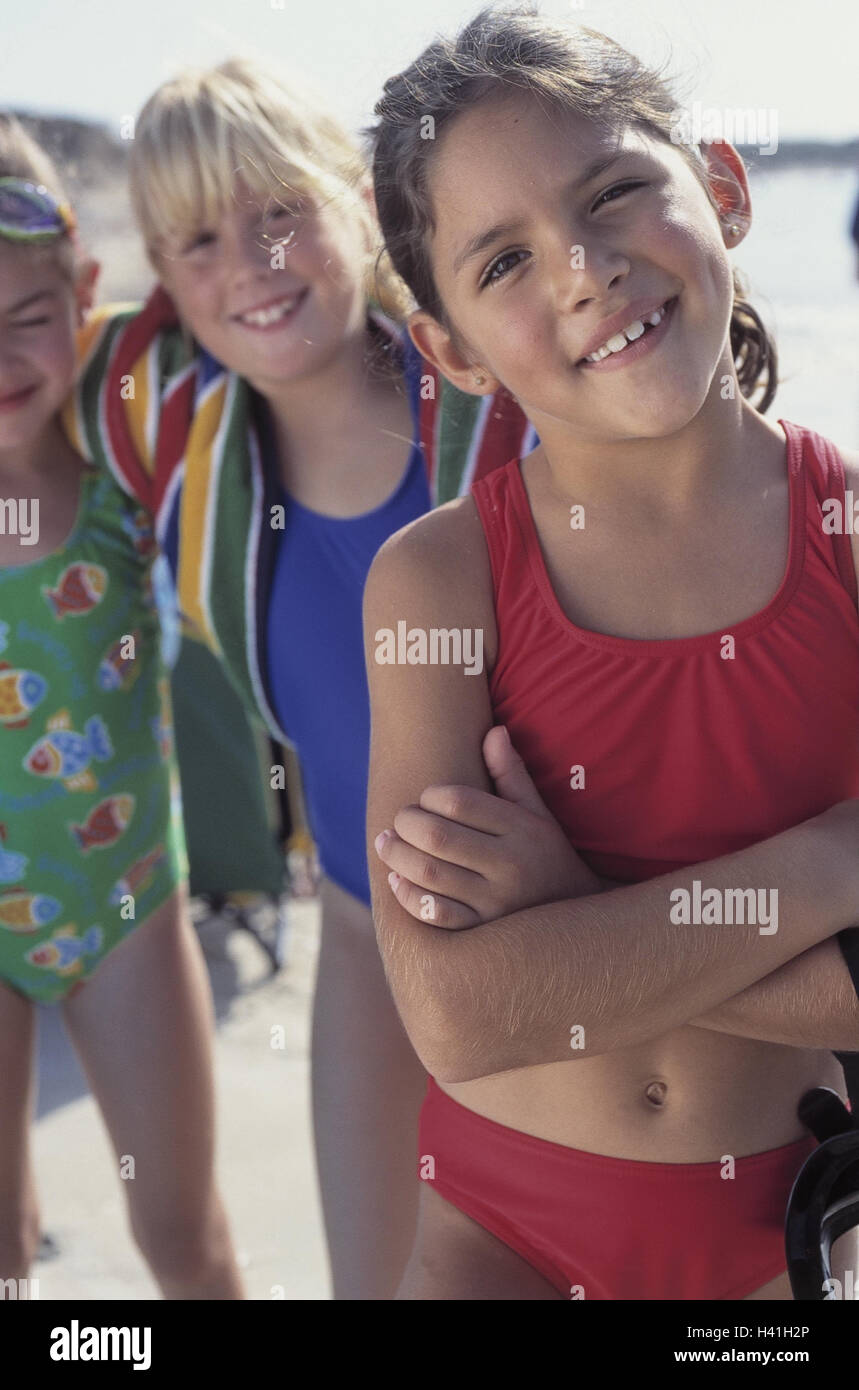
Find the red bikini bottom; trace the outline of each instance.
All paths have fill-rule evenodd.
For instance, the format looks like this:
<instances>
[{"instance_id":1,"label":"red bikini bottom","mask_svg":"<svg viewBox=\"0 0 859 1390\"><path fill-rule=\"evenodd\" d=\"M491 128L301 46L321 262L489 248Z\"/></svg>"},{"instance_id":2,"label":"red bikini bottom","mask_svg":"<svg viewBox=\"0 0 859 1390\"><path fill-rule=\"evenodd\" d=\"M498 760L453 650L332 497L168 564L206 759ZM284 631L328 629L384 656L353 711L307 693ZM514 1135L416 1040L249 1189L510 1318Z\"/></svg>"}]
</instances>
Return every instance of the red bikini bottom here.
<instances>
[{"instance_id":1,"label":"red bikini bottom","mask_svg":"<svg viewBox=\"0 0 859 1390\"><path fill-rule=\"evenodd\" d=\"M578 1150L522 1133L479 1115L448 1097L431 1078L421 1113L419 1145L420 1170L439 1195L516 1251L568 1298L592 1300L740 1300L785 1271L784 1217L793 1180L818 1142L810 1135L780 1148L734 1159L734 1178L722 1177L723 1163L661 1163L627 1160Z\"/></svg>"}]
</instances>

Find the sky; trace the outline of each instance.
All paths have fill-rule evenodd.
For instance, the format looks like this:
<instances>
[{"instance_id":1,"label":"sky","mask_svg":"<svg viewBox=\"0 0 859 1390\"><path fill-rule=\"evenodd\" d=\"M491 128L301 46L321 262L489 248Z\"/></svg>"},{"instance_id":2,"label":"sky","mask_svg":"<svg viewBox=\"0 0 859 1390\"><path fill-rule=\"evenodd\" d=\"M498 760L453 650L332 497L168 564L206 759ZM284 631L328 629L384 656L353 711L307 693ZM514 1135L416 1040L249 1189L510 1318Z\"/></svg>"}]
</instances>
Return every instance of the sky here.
<instances>
[{"instance_id":1,"label":"sky","mask_svg":"<svg viewBox=\"0 0 859 1390\"><path fill-rule=\"evenodd\" d=\"M385 78L410 63L438 32L454 32L482 6L475 0L233 0L4 0L0 57L0 107L98 119L118 134L123 118L135 115L154 87L185 65L209 65L237 52L276 59L326 97L332 111L354 131L368 122ZM732 108L759 113L758 122L775 117L779 139L816 138L843 140L859 137L857 58L859 51L859 11L854 0L829 0L816 6L785 0L541 0L542 12L600 29L647 61L667 62L687 105L698 101L702 110Z\"/></svg>"}]
</instances>

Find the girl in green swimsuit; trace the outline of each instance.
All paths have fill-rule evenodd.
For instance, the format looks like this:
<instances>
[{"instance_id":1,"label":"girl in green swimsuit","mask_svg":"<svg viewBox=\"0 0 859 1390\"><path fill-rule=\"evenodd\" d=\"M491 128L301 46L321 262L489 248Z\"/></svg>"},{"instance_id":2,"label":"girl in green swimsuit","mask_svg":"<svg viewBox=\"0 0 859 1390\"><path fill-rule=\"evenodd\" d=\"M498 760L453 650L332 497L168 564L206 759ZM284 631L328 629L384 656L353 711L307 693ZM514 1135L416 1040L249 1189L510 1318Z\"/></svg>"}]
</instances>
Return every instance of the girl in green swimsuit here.
<instances>
[{"instance_id":1,"label":"girl in green swimsuit","mask_svg":"<svg viewBox=\"0 0 859 1390\"><path fill-rule=\"evenodd\" d=\"M35 1004L58 1002L125 1173L133 1159L134 1180L124 1184L133 1234L166 1298L241 1298L243 1294L225 1217L213 1174L212 1009L206 970L185 909L186 860L177 780L170 742L170 705L150 577L154 549L146 518L107 475L88 468L65 440L56 415L74 380L76 330L91 302L98 267L76 255L73 213L57 199L57 173L19 125L0 121L0 1058L0 1279L25 1277L38 1239L39 1220L28 1150Z\"/></svg>"}]
</instances>

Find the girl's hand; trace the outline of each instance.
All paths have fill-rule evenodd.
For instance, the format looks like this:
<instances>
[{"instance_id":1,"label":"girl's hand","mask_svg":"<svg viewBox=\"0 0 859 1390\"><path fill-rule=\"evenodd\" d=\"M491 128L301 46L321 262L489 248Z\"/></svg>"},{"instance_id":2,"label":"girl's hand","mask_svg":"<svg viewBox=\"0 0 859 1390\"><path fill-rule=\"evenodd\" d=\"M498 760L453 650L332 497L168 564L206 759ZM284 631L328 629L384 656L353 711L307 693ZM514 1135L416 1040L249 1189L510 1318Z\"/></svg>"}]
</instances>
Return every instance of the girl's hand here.
<instances>
[{"instance_id":1,"label":"girl's hand","mask_svg":"<svg viewBox=\"0 0 859 1390\"><path fill-rule=\"evenodd\" d=\"M513 748L505 728L496 725L483 740L483 757L498 796L466 786L430 786L421 794L419 806L406 806L395 815L393 829L381 832L375 843L380 858L392 871L388 881L399 903L416 919L438 927L459 929L485 923L534 905L600 892L604 885L585 865L543 802L523 762Z\"/></svg>"}]
</instances>

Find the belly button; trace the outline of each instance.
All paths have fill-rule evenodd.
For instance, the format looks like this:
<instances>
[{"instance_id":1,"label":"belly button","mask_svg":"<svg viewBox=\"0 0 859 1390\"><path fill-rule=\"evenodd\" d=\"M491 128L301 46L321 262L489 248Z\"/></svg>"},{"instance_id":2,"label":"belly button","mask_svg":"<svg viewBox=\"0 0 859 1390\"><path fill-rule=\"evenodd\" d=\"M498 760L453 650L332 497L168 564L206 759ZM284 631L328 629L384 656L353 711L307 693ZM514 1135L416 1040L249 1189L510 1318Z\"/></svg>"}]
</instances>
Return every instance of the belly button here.
<instances>
[{"instance_id":1,"label":"belly button","mask_svg":"<svg viewBox=\"0 0 859 1390\"><path fill-rule=\"evenodd\" d=\"M660 1107L664 1104L667 1093L667 1085L661 1081L653 1081L646 1087L645 1094L648 1101L656 1107Z\"/></svg>"}]
</instances>

